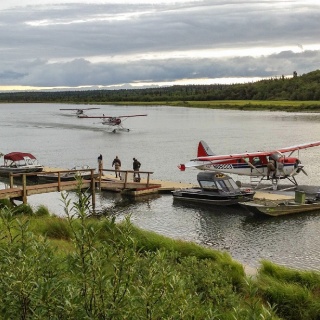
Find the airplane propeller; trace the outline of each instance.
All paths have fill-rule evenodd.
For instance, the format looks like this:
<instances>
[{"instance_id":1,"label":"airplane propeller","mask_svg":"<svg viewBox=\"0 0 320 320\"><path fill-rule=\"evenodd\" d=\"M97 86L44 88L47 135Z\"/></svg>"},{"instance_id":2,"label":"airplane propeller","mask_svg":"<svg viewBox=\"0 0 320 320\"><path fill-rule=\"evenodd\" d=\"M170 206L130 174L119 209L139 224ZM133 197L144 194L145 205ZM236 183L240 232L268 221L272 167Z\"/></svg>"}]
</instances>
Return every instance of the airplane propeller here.
<instances>
[{"instance_id":1,"label":"airplane propeller","mask_svg":"<svg viewBox=\"0 0 320 320\"><path fill-rule=\"evenodd\" d=\"M297 165L292 171L289 175L290 176L292 176L296 174L297 173L302 172L307 176L308 176L307 172L303 169L304 167L298 159L299 163L298 161Z\"/></svg>"},{"instance_id":2,"label":"airplane propeller","mask_svg":"<svg viewBox=\"0 0 320 320\"><path fill-rule=\"evenodd\" d=\"M301 167L301 171L307 176L308 176L307 172L302 168Z\"/></svg>"}]
</instances>

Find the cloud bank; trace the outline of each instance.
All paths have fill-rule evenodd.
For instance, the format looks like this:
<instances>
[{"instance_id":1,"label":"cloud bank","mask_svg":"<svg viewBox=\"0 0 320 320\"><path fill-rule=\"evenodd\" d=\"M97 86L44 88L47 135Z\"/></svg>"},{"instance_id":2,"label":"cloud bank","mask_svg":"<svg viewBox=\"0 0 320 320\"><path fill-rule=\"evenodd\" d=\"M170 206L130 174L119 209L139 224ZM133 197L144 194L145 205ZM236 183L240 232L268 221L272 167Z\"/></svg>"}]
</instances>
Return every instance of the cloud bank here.
<instances>
[{"instance_id":1,"label":"cloud bank","mask_svg":"<svg viewBox=\"0 0 320 320\"><path fill-rule=\"evenodd\" d=\"M320 43L318 33L320 29L320 3L315 1L238 1L234 0L226 1L184 1L153 3L146 1L137 2L124 0L113 3L106 1L94 1L89 4L81 1L26 1L22 4L11 2L11 6L0 5L0 86L65 87L102 87L141 84L177 83L186 79L191 83L204 83L210 78L219 83L219 79L234 78L273 77L283 75L292 75L295 70L299 75L318 69L320 58Z\"/></svg>"}]
</instances>

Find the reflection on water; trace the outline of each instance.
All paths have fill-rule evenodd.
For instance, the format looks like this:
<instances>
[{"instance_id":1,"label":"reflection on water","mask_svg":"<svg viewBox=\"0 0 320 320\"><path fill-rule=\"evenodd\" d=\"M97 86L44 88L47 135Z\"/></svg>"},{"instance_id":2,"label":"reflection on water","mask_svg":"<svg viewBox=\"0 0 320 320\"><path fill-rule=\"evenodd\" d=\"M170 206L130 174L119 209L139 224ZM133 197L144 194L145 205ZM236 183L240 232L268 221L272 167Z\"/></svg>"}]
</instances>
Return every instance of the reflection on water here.
<instances>
[{"instance_id":1,"label":"reflection on water","mask_svg":"<svg viewBox=\"0 0 320 320\"><path fill-rule=\"evenodd\" d=\"M223 154L272 149L320 140L319 114L304 114L280 112L215 110L205 110L159 106L98 106L101 110L94 110L90 115L148 114L148 116L130 120L125 124L131 129L129 133L109 134L103 125L94 119L81 119L58 110L64 106L54 104L1 104L0 131L2 145L0 152L24 151L33 153L43 165L52 167L65 168L86 165L95 168L97 164L97 155L103 154L105 168L109 168L116 154L120 157L123 169L132 169L132 157L138 158L142 164L142 170L155 172L151 177L155 179L195 183L198 170L178 171L177 165L195 157L199 140L205 140L216 153ZM97 192L96 204L98 211L114 216L119 221L129 214L133 223L143 229L150 230L174 238L195 242L216 249L229 252L236 260L255 267L261 259L267 259L282 265L306 269L320 269L320 213L310 213L274 218L255 216L238 207L211 207L200 205L185 205L174 201L171 195L157 195L134 200L122 196L118 193ZM300 175L296 178L300 184L319 185L320 173L315 157L319 152L319 147L298 152L308 176ZM58 215L64 215L64 210L60 192L29 196L27 201L35 207L41 204L47 205L50 211ZM77 201L75 193L70 192L71 201Z\"/></svg>"}]
</instances>

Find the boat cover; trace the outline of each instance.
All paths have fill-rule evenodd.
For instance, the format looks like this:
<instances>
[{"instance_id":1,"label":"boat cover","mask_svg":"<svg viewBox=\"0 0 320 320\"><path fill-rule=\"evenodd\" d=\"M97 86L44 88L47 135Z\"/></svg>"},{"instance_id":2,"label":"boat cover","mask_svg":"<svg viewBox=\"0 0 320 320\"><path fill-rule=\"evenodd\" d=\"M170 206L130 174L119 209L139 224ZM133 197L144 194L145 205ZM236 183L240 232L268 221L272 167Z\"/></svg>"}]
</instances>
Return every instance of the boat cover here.
<instances>
[{"instance_id":1,"label":"boat cover","mask_svg":"<svg viewBox=\"0 0 320 320\"><path fill-rule=\"evenodd\" d=\"M23 160L24 160L25 157L29 157L31 159L36 159L33 155L29 153L15 152L11 152L11 153L4 155L4 160L18 161Z\"/></svg>"}]
</instances>

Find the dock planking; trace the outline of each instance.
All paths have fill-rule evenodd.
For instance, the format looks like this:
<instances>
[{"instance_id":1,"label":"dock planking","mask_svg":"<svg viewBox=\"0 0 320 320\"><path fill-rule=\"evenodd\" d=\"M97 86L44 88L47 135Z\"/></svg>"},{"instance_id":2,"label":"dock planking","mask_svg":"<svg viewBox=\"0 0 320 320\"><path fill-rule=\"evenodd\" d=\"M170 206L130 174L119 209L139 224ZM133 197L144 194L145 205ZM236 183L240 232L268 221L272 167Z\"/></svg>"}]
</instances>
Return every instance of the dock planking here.
<instances>
[{"instance_id":1,"label":"dock planking","mask_svg":"<svg viewBox=\"0 0 320 320\"><path fill-rule=\"evenodd\" d=\"M79 188L91 191L93 208L95 205L95 195L96 189L104 191L120 192L123 194L136 197L156 193L171 193L171 191L178 189L195 187L195 185L186 183L157 180L151 180L150 175L154 172L140 171L141 176L146 175L148 178L143 178L138 182L132 181L134 171L128 170L122 170L121 172L124 179L115 178L111 173L115 171L112 169L104 169L98 174L94 173L96 169L85 169L77 171L91 171L91 180L82 179L80 183L77 179L70 181L60 181L59 178L56 182L44 183L40 183L34 182L30 185L27 184L27 177L33 177L37 175L36 173L28 174L15 174L10 176L10 188L0 189L0 199L16 199L27 203L27 197L33 195L54 192L69 191L73 191ZM292 197L284 194L279 195L272 192L261 191L256 193L255 198L274 199L286 199ZM40 174L49 174L56 173L58 178L61 173L74 172L73 170L49 168ZM13 186L13 178L22 180L21 186Z\"/></svg>"},{"instance_id":2,"label":"dock planking","mask_svg":"<svg viewBox=\"0 0 320 320\"><path fill-rule=\"evenodd\" d=\"M111 179L110 177L103 175L104 171L110 171L114 172L114 170L101 170L100 174L95 174L95 168L75 170L68 170L64 169L56 170L53 168L47 168L46 171L41 171L41 176L48 174L57 174L57 182L41 183L37 180L37 173L11 174L9 178L10 180L10 187L0 190L0 199L15 199L23 201L23 203L27 203L27 197L33 195L53 192L72 191L79 188L89 190L91 191L93 208L95 205L95 195L96 189L111 191L120 192L134 196L157 192L161 186L160 184L152 183L150 181L150 175L154 172L140 172L141 175L146 173L147 177L144 181L136 182L128 180L128 176L133 174L135 171L122 171L126 179L122 180ZM69 181L61 181L61 174L70 173L75 171L79 172L86 171L91 171L91 179L76 179ZM34 178L32 184L27 184L27 178ZM14 187L14 178L16 183L21 184Z\"/></svg>"}]
</instances>

